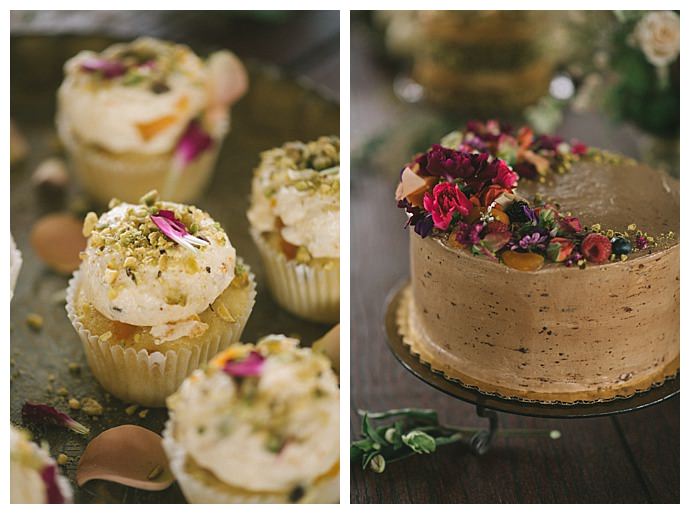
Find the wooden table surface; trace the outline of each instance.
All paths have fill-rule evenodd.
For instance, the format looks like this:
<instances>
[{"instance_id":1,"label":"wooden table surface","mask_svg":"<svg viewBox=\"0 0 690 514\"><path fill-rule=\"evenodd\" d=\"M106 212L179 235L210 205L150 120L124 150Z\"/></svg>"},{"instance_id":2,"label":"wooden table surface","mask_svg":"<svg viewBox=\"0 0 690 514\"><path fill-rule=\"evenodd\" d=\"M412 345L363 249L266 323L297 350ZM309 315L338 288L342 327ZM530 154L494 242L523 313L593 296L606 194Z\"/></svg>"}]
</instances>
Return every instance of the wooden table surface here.
<instances>
[{"instance_id":1,"label":"wooden table surface","mask_svg":"<svg viewBox=\"0 0 690 514\"><path fill-rule=\"evenodd\" d=\"M352 503L547 503L626 503L679 501L679 397L633 413L610 417L578 420L550 420L500 414L501 427L544 428L561 430L562 436L558 441L542 437L498 437L488 454L476 457L465 444L456 444L430 456L418 456L388 465L383 475L363 470L353 462L351 480ZM422 105L412 106L399 102L392 93L391 77L374 55L369 33L353 19L351 40L352 78L352 125L353 161L351 193L351 437L359 437L357 409L380 410L402 407L423 407L437 410L443 423L484 427L487 421L476 417L474 406L449 397L416 379L397 362L386 345L383 327L385 297L393 287L408 276L407 233L403 228L404 217L394 205L393 193L401 164L415 151L422 150L445 133L448 123ZM558 133L578 137L589 143L638 156L633 130L617 127L597 116L567 114Z\"/></svg>"}]
</instances>

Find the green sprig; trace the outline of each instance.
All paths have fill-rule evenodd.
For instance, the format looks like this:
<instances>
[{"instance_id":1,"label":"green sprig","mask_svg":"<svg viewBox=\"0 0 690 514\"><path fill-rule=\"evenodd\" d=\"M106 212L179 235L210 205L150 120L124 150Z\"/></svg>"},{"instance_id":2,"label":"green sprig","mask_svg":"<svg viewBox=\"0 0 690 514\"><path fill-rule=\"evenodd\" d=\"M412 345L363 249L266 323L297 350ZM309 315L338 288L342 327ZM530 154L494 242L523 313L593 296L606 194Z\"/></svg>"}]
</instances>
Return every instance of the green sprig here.
<instances>
[{"instance_id":1,"label":"green sprig","mask_svg":"<svg viewBox=\"0 0 690 514\"><path fill-rule=\"evenodd\" d=\"M364 470L368 469L381 474L386 468L387 464L407 458L417 454L431 454L437 452L439 448L465 440L469 440L483 429L477 428L440 425L437 412L427 409L404 408L379 412L357 411L362 418L361 431L361 438L352 442L350 452L351 462L359 462ZM548 429L501 429L496 434L506 436L547 436L551 439L558 439L561 435L559 431Z\"/></svg>"}]
</instances>

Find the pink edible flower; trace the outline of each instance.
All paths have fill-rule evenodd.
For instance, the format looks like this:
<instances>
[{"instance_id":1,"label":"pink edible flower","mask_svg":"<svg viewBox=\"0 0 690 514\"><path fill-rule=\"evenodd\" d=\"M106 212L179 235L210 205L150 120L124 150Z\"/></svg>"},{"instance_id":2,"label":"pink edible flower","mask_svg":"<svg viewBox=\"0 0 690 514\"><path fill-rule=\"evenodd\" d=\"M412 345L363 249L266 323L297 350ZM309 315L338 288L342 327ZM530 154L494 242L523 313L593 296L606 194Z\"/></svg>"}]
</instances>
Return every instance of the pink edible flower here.
<instances>
[{"instance_id":1,"label":"pink edible flower","mask_svg":"<svg viewBox=\"0 0 690 514\"><path fill-rule=\"evenodd\" d=\"M98 72L102 73L102 76L109 79L124 75L127 70L126 66L122 63L118 61L98 58L87 58L81 62L81 69L89 73Z\"/></svg>"},{"instance_id":2,"label":"pink edible flower","mask_svg":"<svg viewBox=\"0 0 690 514\"><path fill-rule=\"evenodd\" d=\"M196 252L195 246L206 246L210 243L205 240L189 234L186 227L182 221L176 219L173 211L167 210L160 210L158 213L150 216L151 220L160 230L166 237L192 251Z\"/></svg>"},{"instance_id":3,"label":"pink edible flower","mask_svg":"<svg viewBox=\"0 0 690 514\"><path fill-rule=\"evenodd\" d=\"M222 371L234 377L239 377L258 376L261 372L265 359L261 354L253 350L247 357L241 360L230 360L226 362L222 369Z\"/></svg>"},{"instance_id":4,"label":"pink edible flower","mask_svg":"<svg viewBox=\"0 0 690 514\"><path fill-rule=\"evenodd\" d=\"M80 434L89 434L89 429L69 416L46 404L40 404L26 401L22 408L22 417L36 424L49 424L68 428L73 431Z\"/></svg>"},{"instance_id":5,"label":"pink edible flower","mask_svg":"<svg viewBox=\"0 0 690 514\"><path fill-rule=\"evenodd\" d=\"M65 504L65 499L59 487L57 480L57 473L55 465L51 464L42 469L40 474L46 488L46 503L51 504Z\"/></svg>"},{"instance_id":6,"label":"pink edible flower","mask_svg":"<svg viewBox=\"0 0 690 514\"><path fill-rule=\"evenodd\" d=\"M460 190L456 184L447 182L443 182L436 185L431 193L426 193L424 197L423 203L425 210L431 213L435 227L441 230L447 230L455 213L465 216L469 214L472 204Z\"/></svg>"},{"instance_id":7,"label":"pink edible flower","mask_svg":"<svg viewBox=\"0 0 690 514\"><path fill-rule=\"evenodd\" d=\"M496 160L497 175L492 180L492 184L497 184L504 188L511 190L517 186L519 177L503 160Z\"/></svg>"},{"instance_id":8,"label":"pink edible flower","mask_svg":"<svg viewBox=\"0 0 690 514\"><path fill-rule=\"evenodd\" d=\"M213 145L213 140L209 134L205 131L197 120L192 120L188 125L185 131L179 141L175 153L175 159L183 167L187 165L191 162L198 156Z\"/></svg>"}]
</instances>

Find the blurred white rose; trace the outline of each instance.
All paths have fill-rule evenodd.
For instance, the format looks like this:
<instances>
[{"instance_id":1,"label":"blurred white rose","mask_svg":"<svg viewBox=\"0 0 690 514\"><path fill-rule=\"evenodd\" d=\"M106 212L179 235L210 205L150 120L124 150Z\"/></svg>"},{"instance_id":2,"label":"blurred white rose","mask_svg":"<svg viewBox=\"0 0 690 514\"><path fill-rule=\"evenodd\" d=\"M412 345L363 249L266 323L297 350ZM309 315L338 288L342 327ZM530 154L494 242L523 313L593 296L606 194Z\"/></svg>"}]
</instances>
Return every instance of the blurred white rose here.
<instances>
[{"instance_id":1,"label":"blurred white rose","mask_svg":"<svg viewBox=\"0 0 690 514\"><path fill-rule=\"evenodd\" d=\"M672 62L678 57L680 49L680 18L675 12L667 11L655 11L647 14L637 23L634 34L635 40L651 64L660 67L666 66Z\"/></svg>"}]
</instances>

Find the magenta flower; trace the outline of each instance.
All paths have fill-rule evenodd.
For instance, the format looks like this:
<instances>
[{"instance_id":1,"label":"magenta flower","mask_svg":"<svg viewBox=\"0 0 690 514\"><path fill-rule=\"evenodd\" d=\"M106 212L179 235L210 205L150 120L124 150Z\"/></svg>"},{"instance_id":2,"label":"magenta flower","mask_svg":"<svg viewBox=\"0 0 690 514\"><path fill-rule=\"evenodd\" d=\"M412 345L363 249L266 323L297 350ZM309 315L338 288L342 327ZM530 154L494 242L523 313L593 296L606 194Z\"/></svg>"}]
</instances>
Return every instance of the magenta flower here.
<instances>
[{"instance_id":1,"label":"magenta flower","mask_svg":"<svg viewBox=\"0 0 690 514\"><path fill-rule=\"evenodd\" d=\"M497 184L504 188L511 190L517 186L518 182L518 174L511 170L509 166L502 160L497 159L491 163L495 162L497 171L496 176L492 179L492 183Z\"/></svg>"},{"instance_id":2,"label":"magenta flower","mask_svg":"<svg viewBox=\"0 0 690 514\"><path fill-rule=\"evenodd\" d=\"M241 377L256 376L260 375L265 359L261 354L253 350L248 356L241 360L231 360L227 361L222 369L222 371L233 377Z\"/></svg>"},{"instance_id":3,"label":"magenta flower","mask_svg":"<svg viewBox=\"0 0 690 514\"><path fill-rule=\"evenodd\" d=\"M458 243L469 245L477 244L481 241L480 234L485 226L481 223L470 224L462 222L457 225L455 238Z\"/></svg>"},{"instance_id":4,"label":"magenta flower","mask_svg":"<svg viewBox=\"0 0 690 514\"><path fill-rule=\"evenodd\" d=\"M81 69L89 73L100 72L105 78L110 79L124 75L127 71L126 65L118 61L99 58L88 58L81 62Z\"/></svg>"},{"instance_id":5,"label":"magenta flower","mask_svg":"<svg viewBox=\"0 0 690 514\"><path fill-rule=\"evenodd\" d=\"M472 205L465 195L462 193L456 184L447 182L441 182L434 187L432 193L426 193L424 197L423 203L425 210L431 213L435 228L442 230L447 230L453 218L456 213L462 216L468 215Z\"/></svg>"},{"instance_id":6,"label":"magenta flower","mask_svg":"<svg viewBox=\"0 0 690 514\"><path fill-rule=\"evenodd\" d=\"M197 120L192 120L188 125L185 131L178 142L175 154L176 161L183 167L187 165L195 159L202 153L213 145L213 140L209 134L205 131Z\"/></svg>"},{"instance_id":7,"label":"magenta flower","mask_svg":"<svg viewBox=\"0 0 690 514\"><path fill-rule=\"evenodd\" d=\"M46 499L48 504L65 504L65 499L62 494L58 485L57 478L57 473L55 465L51 464L43 468L40 474L46 488Z\"/></svg>"},{"instance_id":8,"label":"magenta flower","mask_svg":"<svg viewBox=\"0 0 690 514\"><path fill-rule=\"evenodd\" d=\"M192 235L188 232L186 227L182 221L176 219L173 211L167 210L161 210L156 214L150 216L151 220L160 230L168 238L180 245L196 253L196 246L207 246L210 242Z\"/></svg>"},{"instance_id":9,"label":"magenta flower","mask_svg":"<svg viewBox=\"0 0 690 514\"><path fill-rule=\"evenodd\" d=\"M46 404L40 404L26 401L22 408L22 417L36 424L46 424L64 427L80 434L89 434L89 429L69 416Z\"/></svg>"},{"instance_id":10,"label":"magenta flower","mask_svg":"<svg viewBox=\"0 0 690 514\"><path fill-rule=\"evenodd\" d=\"M542 248L547 239L547 235L541 233L537 231L532 233L524 236L519 240L517 244L512 245L511 249L514 250L519 249L528 250L534 248Z\"/></svg>"}]
</instances>

